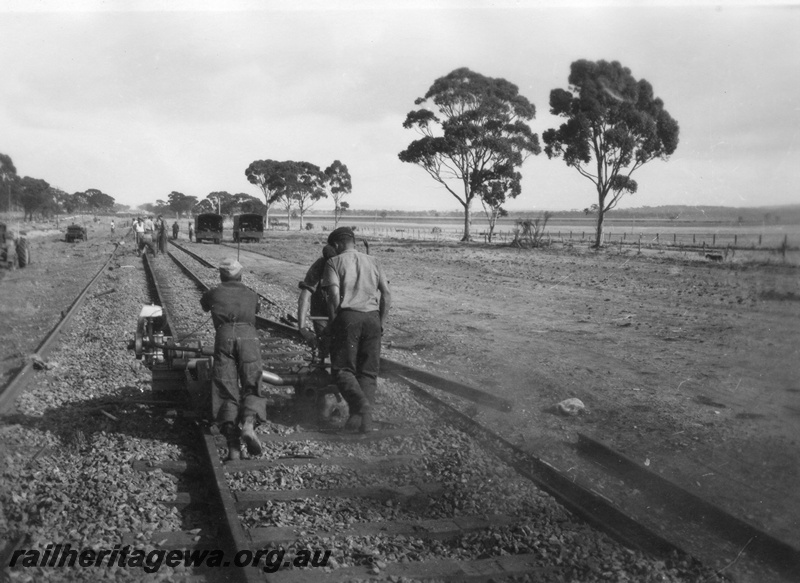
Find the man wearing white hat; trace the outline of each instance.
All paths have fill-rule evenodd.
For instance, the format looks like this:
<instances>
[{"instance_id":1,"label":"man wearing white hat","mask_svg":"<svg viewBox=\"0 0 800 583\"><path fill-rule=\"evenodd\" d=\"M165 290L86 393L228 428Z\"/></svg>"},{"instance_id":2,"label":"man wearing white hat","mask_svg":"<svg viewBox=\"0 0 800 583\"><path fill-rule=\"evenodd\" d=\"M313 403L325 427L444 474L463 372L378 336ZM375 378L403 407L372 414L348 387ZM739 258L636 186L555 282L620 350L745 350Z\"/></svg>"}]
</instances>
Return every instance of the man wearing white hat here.
<instances>
[{"instance_id":1,"label":"man wearing white hat","mask_svg":"<svg viewBox=\"0 0 800 583\"><path fill-rule=\"evenodd\" d=\"M259 309L258 296L241 282L243 267L238 261L228 257L219 267L221 284L205 293L201 299L201 306L205 312L210 311L216 331L214 363L212 378L212 400L213 414L227 440L229 452L228 460L240 459L240 437L247 447L248 453L255 456L261 454L262 446L254 431L255 424L259 421L266 421L266 400L258 395L262 369L260 340L255 328L255 316Z\"/></svg>"}]
</instances>

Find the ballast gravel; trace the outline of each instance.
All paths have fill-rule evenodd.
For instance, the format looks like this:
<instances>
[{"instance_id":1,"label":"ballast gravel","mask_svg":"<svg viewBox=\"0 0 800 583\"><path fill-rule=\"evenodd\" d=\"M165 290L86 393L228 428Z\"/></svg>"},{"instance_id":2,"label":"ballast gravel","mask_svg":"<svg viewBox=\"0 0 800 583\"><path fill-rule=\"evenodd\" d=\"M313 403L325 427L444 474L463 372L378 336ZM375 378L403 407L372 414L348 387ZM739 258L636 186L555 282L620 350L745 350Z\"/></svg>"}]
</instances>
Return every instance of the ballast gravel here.
<instances>
[{"instance_id":1,"label":"ballast gravel","mask_svg":"<svg viewBox=\"0 0 800 583\"><path fill-rule=\"evenodd\" d=\"M566 581L671 581L714 582L722 578L687 557L654 558L624 547L580 521L494 457L484 452L474 440L443 422L418 403L401 383L380 381L376 418L387 428L408 429L408 433L382 440L357 443L266 442L264 458L300 455L367 458L411 454L415 459L385 470L302 465L228 474L233 491L346 487L433 482L443 485L443 493L397 501L389 500L318 498L269 503L242 513L246 527L291 526L303 533L303 541L288 546L287 551L328 549L332 551L327 570L355 566L365 566L364 582L380 575L388 564L446 558L470 560L522 553L533 555L540 566L555 568L553 578L511 577L507 580ZM191 459L191 434L184 419L167 417L138 402L148 397L150 374L127 349L141 305L150 301L139 260L131 253L119 259L133 268L112 270L105 276L117 293L89 298L50 359L52 368L38 372L17 405L17 412L3 420L0 437L3 455L0 482L0 532L20 547L44 550L48 544L70 543L74 548L110 549L132 539L135 547L148 551L158 548L151 541L155 532L186 529L188 520L163 502L175 499L177 479L159 471L143 473L132 470L134 460ZM367 521L414 520L492 514L513 516L514 524L466 534L452 541L425 540L410 536L336 536L336 531ZM139 569L97 567L66 569L36 567L5 569L10 581L180 581L192 572L165 566L150 575ZM198 304L199 291L175 277L168 292L185 296L178 315L204 343L214 336ZM294 312L295 290L270 291L276 299L270 318ZM258 428L261 434L288 434L299 429L272 421ZM266 284L248 276L245 282L266 295ZM156 269L173 270L166 257L158 257ZM210 286L218 281L214 269L205 273Z\"/></svg>"}]
</instances>

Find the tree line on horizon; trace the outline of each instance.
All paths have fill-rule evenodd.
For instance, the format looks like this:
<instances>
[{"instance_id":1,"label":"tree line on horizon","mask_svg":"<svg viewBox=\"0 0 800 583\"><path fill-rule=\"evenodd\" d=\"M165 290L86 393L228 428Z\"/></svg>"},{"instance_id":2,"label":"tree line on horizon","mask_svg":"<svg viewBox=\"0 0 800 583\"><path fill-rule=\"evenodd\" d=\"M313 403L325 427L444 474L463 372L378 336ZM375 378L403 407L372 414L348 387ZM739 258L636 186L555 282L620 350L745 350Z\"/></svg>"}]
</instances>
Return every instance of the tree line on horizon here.
<instances>
[{"instance_id":1,"label":"tree line on horizon","mask_svg":"<svg viewBox=\"0 0 800 583\"><path fill-rule=\"evenodd\" d=\"M529 156L542 153L538 135L526 123L535 117L536 107L520 94L517 86L502 78L489 78L464 67L436 80L424 96L415 100L416 105L430 104L407 114L403 127L416 130L421 136L399 154L400 161L419 165L458 201L464 210L464 241L470 241L470 213L473 200L480 200L489 221L489 240L498 218L507 214L502 205L520 194L521 166ZM641 166L655 159L667 160L678 146L679 125L664 108L663 101L654 96L652 86L645 80L636 80L629 69L617 62L577 60L571 64L568 89L553 89L550 93L550 113L566 120L559 127L546 130L542 136L548 158L562 158L564 163L594 184L597 199L585 212L597 215L595 247L601 246L603 220L606 213L615 207L625 193L635 193L639 186L630 176Z\"/></svg>"},{"instance_id":2,"label":"tree line on horizon","mask_svg":"<svg viewBox=\"0 0 800 583\"><path fill-rule=\"evenodd\" d=\"M270 226L269 211L276 206L286 211L287 224L291 227L291 219L296 216L300 219L300 229L304 228L305 215L320 199L331 197L334 202L334 220L337 225L343 214L349 209L349 204L342 199L352 191L352 181L347 166L337 159L324 170L309 162L265 160L255 160L245 169L245 178L260 189L264 197L264 202L246 193L231 194L226 191L211 192L202 200L198 201L197 197L174 191L164 200L139 205L145 211L156 214L172 211L179 217L185 214L196 215L204 213L215 213L230 217L236 214L253 213L264 215L266 228Z\"/></svg>"},{"instance_id":3,"label":"tree line on horizon","mask_svg":"<svg viewBox=\"0 0 800 583\"><path fill-rule=\"evenodd\" d=\"M9 155L0 153L0 182L4 188L5 192L0 193L0 209L10 213L15 206L22 208L25 221L32 221L35 215L47 218L61 214L110 212L116 207L115 198L93 187L82 192L67 193L59 188L51 185L45 180L28 176L19 176L12 159Z\"/></svg>"},{"instance_id":4,"label":"tree line on horizon","mask_svg":"<svg viewBox=\"0 0 800 583\"><path fill-rule=\"evenodd\" d=\"M415 130L421 135L397 155L402 162L419 165L463 207L464 229L462 241L470 241L471 207L476 199L481 204L489 222L489 241L498 218L509 215L502 205L521 194L521 166L529 156L542 153L538 135L527 125L536 115L536 106L519 93L518 87L505 79L486 77L467 68L459 68L435 80L424 96L414 100L419 108L408 113L402 127ZM559 158L594 185L595 201L583 211L596 216L596 247L602 244L603 219L626 193L634 194L639 186L631 176L638 168L656 159L667 160L678 146L679 127L645 79L638 80L618 62L578 60L571 64L567 89L557 88L550 91L550 113L565 120L559 127L546 130L542 135L544 150L549 159ZM350 206L342 199L353 190L349 169L337 159L325 170L307 161L254 160L245 170L245 178L262 192L264 203L243 193L212 192L203 200L174 191L166 199L140 207L156 213L168 209L180 214L214 210L249 209L263 213L268 227L270 209L276 205L286 210L288 222L297 213L302 230L305 213L323 198L333 198L335 223ZM114 204L113 198L95 189L71 195L54 191L46 182L27 177L18 179L9 157L0 160L3 181L26 211L46 212L51 204Z\"/></svg>"}]
</instances>

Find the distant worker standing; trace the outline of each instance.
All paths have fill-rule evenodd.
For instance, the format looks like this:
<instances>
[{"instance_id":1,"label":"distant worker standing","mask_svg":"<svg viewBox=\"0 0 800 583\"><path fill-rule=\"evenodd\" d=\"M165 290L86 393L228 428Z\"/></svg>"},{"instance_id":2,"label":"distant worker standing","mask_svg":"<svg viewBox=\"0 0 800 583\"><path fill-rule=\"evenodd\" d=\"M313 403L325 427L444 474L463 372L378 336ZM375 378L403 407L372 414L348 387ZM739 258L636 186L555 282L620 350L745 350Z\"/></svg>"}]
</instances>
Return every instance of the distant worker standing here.
<instances>
[{"instance_id":1,"label":"distant worker standing","mask_svg":"<svg viewBox=\"0 0 800 583\"><path fill-rule=\"evenodd\" d=\"M144 250L149 249L154 257L157 255L157 248L154 240L155 228L153 220L149 216L144 220L143 227L144 231L139 246L140 253Z\"/></svg>"},{"instance_id":2,"label":"distant worker standing","mask_svg":"<svg viewBox=\"0 0 800 583\"><path fill-rule=\"evenodd\" d=\"M188 229L188 233L189 241L192 242L193 240L194 230L193 223L189 221Z\"/></svg>"},{"instance_id":3,"label":"distant worker standing","mask_svg":"<svg viewBox=\"0 0 800 583\"><path fill-rule=\"evenodd\" d=\"M262 373L261 346L255 327L255 318L259 308L258 296L241 282L243 266L237 261L229 257L219 267L221 284L205 293L200 300L203 311L210 311L216 331L214 361L212 377L212 404L214 418L220 425L222 433L226 436L229 452L227 460L240 460L240 436L251 455L259 455L262 451L262 446L254 431L255 424L259 421L266 421L266 400L259 396L259 385Z\"/></svg>"},{"instance_id":4,"label":"distant worker standing","mask_svg":"<svg viewBox=\"0 0 800 583\"><path fill-rule=\"evenodd\" d=\"M115 224L113 218L110 222L110 225L112 236L115 232Z\"/></svg>"},{"instance_id":5,"label":"distant worker standing","mask_svg":"<svg viewBox=\"0 0 800 583\"><path fill-rule=\"evenodd\" d=\"M159 252L163 254L167 252L167 244L168 246L166 221L164 219L162 215L158 215L156 226L156 232L158 247Z\"/></svg>"},{"instance_id":6,"label":"distant worker standing","mask_svg":"<svg viewBox=\"0 0 800 583\"><path fill-rule=\"evenodd\" d=\"M175 241L178 237L179 229L179 225L177 221L175 221L172 226L173 238Z\"/></svg>"},{"instance_id":7,"label":"distant worker standing","mask_svg":"<svg viewBox=\"0 0 800 583\"><path fill-rule=\"evenodd\" d=\"M349 405L350 416L345 427L364 433L372 430L372 414L379 370L382 330L391 306L391 293L379 263L374 257L355 251L355 234L349 226L335 229L329 236L327 243L335 247L337 254L326 262L322 286L326 290L332 340L331 347L331 365L338 389Z\"/></svg>"},{"instance_id":8,"label":"distant worker standing","mask_svg":"<svg viewBox=\"0 0 800 583\"><path fill-rule=\"evenodd\" d=\"M298 311L297 316L299 332L306 342L317 348L321 366L330 353L330 336L325 332L327 325L328 308L324 290L321 285L327 260L336 255L336 248L327 244L322 251L322 256L313 263L307 272L304 279L298 284L301 290L298 300ZM307 315L311 316L314 332L312 333L306 326Z\"/></svg>"},{"instance_id":9,"label":"distant worker standing","mask_svg":"<svg viewBox=\"0 0 800 583\"><path fill-rule=\"evenodd\" d=\"M142 219L138 216L132 223L134 233L135 245L138 251L139 250L144 232L144 225Z\"/></svg>"}]
</instances>

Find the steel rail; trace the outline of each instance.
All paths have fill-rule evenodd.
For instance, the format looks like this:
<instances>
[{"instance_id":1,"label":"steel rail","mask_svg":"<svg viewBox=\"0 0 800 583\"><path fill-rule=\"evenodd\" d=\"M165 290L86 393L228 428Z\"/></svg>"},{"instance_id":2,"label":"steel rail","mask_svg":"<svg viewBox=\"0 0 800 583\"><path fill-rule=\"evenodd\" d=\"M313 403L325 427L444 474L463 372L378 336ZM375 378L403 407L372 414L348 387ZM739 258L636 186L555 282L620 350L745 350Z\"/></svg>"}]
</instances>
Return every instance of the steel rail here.
<instances>
[{"instance_id":1,"label":"steel rail","mask_svg":"<svg viewBox=\"0 0 800 583\"><path fill-rule=\"evenodd\" d=\"M606 500L587 490L546 462L523 450L430 393L429 391L397 373L394 378L406 385L427 407L460 429L477 438L492 452L557 500L564 506L587 522L630 547L661 555L678 550L691 556L686 550L680 549L660 535L627 516Z\"/></svg>"},{"instance_id":2,"label":"steel rail","mask_svg":"<svg viewBox=\"0 0 800 583\"><path fill-rule=\"evenodd\" d=\"M201 444L202 457L205 462L203 470L214 498L214 506L217 512L218 520L223 527L228 549L235 555L242 551L249 551L250 544L238 516L235 499L227 485L225 471L219 458L214 436L211 432L210 428L195 424L197 442ZM152 264L149 258L145 253L144 258L145 271L155 290L159 303L163 308L164 295ZM264 578L254 569L246 568L240 568L235 570L239 580L249 583L263 582ZM177 323L169 318L169 309L163 311L168 330L173 334L178 333Z\"/></svg>"},{"instance_id":3,"label":"steel rail","mask_svg":"<svg viewBox=\"0 0 800 583\"><path fill-rule=\"evenodd\" d=\"M395 379L407 385L422 402L436 413L487 442L495 454L584 520L629 546L662 555L679 549L664 538L627 516L607 501L582 487L547 463L515 446L498 435L442 401L414 381L485 404L490 403L504 412L511 409L508 401L499 406L493 396L443 377L386 359L381 358L381 376ZM177 264L204 290L208 287L188 267L173 257ZM287 328L282 324L264 318L262 325L269 326L277 324L280 328ZM208 262L195 254L188 253L204 265L211 266Z\"/></svg>"},{"instance_id":4,"label":"steel rail","mask_svg":"<svg viewBox=\"0 0 800 583\"><path fill-rule=\"evenodd\" d=\"M237 554L268 544L290 544L299 539L297 529L290 527L269 527L244 530L237 512L266 502L325 496L334 498L392 500L402 501L439 495L443 489L440 483L414 480L405 485L392 482L365 487L243 491L232 493L228 485L225 473L260 469L297 460L252 460L245 464L237 462L221 464L213 434L207 429L203 431L203 469L222 523L228 548ZM432 571L449 580L482 580L501 575L545 574L555 571L556 567L540 567L537 555L524 553L519 555L494 557L486 560L435 560L409 564L401 563L385 566L386 575L429 579ZM406 521L388 520L358 524L337 533L339 537L371 536L391 533L418 538L449 539L482 529L513 524L515 517L493 515L489 516L458 516L451 519ZM301 572L290 570L268 574L269 582L298 581L325 581L336 583L370 576L364 565L327 572L321 571ZM347 433L299 432L288 435L264 435L266 441L345 441L362 446L366 440L384 439L398 435L399 430L372 431L369 435ZM263 575L258 570L245 568L235 575L249 581L263 581ZM182 533L158 534L187 546L191 545ZM324 465L339 466L341 458L318 460ZM179 496L175 506L191 504L191 496ZM392 462L408 463L408 455L398 459L386 459L387 467L393 467ZM150 271L156 294L161 293L156 274ZM188 275L189 269L173 256L176 264ZM198 277L192 277L200 290L206 287ZM357 465L377 464L377 460L368 461L360 460ZM175 322L171 322L173 334L178 332ZM188 470L188 466L182 470L177 464L175 468L179 473ZM303 465L310 461L302 458ZM407 436L408 428L401 433Z\"/></svg>"},{"instance_id":5,"label":"steel rail","mask_svg":"<svg viewBox=\"0 0 800 583\"><path fill-rule=\"evenodd\" d=\"M433 395L414 381L502 411L511 410L510 402L444 377L387 359L381 358L381 376L396 379L407 385L425 405L475 436L479 436L491 446L492 451L584 520L629 546L662 555L677 550L692 557L691 551L676 544L630 516L608 499L591 491L543 460L523 450ZM624 471L638 473L635 478L641 489L651 492L675 513L715 533L722 540L727 540L738 548L746 546L748 555L771 566L790 579L800 571L800 551L759 529L742 521L711 503L691 494L679 486L669 483L668 487L656 476L607 446L579 433L578 450L604 459L604 472ZM297 332L294 328L264 318L261 325ZM680 507L685 501L693 511L689 513Z\"/></svg>"},{"instance_id":6,"label":"steel rail","mask_svg":"<svg viewBox=\"0 0 800 583\"><path fill-rule=\"evenodd\" d=\"M485 406L504 412L512 411L513 406L510 400L500 397L465 384L385 357L381 357L381 376L385 373L399 373L417 381L434 386L438 389ZM296 328L268 318L257 316L257 327L268 328L285 334L289 334L292 339L300 339L299 332ZM170 253L173 259L202 289L207 290L208 286L184 264ZM213 268L217 267L204 258L180 245L172 242L176 247L189 255L206 267ZM263 295L257 294L262 298L277 306Z\"/></svg>"},{"instance_id":7,"label":"steel rail","mask_svg":"<svg viewBox=\"0 0 800 583\"><path fill-rule=\"evenodd\" d=\"M747 548L748 555L756 557L762 561L773 566L788 578L797 577L800 572L800 550L756 527L734 516L702 498L688 491L669 480L643 467L638 463L596 438L582 433L578 433L578 451L591 456L593 460L603 463L603 467L636 483L643 489L660 493L664 498L669 500L685 519L700 522L729 541L738 548Z\"/></svg>"},{"instance_id":8,"label":"steel rail","mask_svg":"<svg viewBox=\"0 0 800 583\"><path fill-rule=\"evenodd\" d=\"M74 316L82 305L89 292L114 258L119 247L119 243L116 243L109 257L95 275L87 284L65 312L62 312L62 317L50 332L44 338L32 355L41 361L52 351L60 339L60 334L69 324ZM0 393L0 411L8 410L12 405L14 401L22 392L32 376L34 369L34 360L29 358L27 363L19 370L5 386Z\"/></svg>"}]
</instances>

